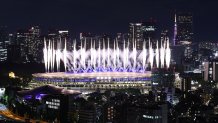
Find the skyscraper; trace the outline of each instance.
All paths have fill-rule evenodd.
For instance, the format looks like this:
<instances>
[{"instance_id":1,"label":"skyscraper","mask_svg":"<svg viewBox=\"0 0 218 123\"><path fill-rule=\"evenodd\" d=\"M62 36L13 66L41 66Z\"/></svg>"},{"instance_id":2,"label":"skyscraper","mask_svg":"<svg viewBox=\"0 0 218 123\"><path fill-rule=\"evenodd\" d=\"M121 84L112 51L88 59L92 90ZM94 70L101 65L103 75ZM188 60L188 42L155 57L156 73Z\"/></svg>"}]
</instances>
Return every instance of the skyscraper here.
<instances>
[{"instance_id":1,"label":"skyscraper","mask_svg":"<svg viewBox=\"0 0 218 123\"><path fill-rule=\"evenodd\" d=\"M7 59L7 47L9 43L9 37L7 36L9 36L7 31L7 27L5 26L1 26L0 29L0 62L8 60Z\"/></svg>"},{"instance_id":2,"label":"skyscraper","mask_svg":"<svg viewBox=\"0 0 218 123\"><path fill-rule=\"evenodd\" d=\"M150 40L154 45L156 43L157 39L157 31L156 20L152 18L150 18L150 19L142 23L143 38L144 40L148 42Z\"/></svg>"},{"instance_id":3,"label":"skyscraper","mask_svg":"<svg viewBox=\"0 0 218 123\"><path fill-rule=\"evenodd\" d=\"M42 47L39 46L43 43L42 42L40 39L40 28L38 26L34 26L30 28L28 32L29 32L28 39L29 40L28 43L28 56L31 57L32 60L36 62L40 62L41 61L39 53L39 51L42 51Z\"/></svg>"},{"instance_id":4,"label":"skyscraper","mask_svg":"<svg viewBox=\"0 0 218 123\"><path fill-rule=\"evenodd\" d=\"M204 62L204 80L207 81L217 81L218 79L218 62L216 61L207 61L209 62Z\"/></svg>"},{"instance_id":5,"label":"skyscraper","mask_svg":"<svg viewBox=\"0 0 218 123\"><path fill-rule=\"evenodd\" d=\"M176 34L175 46L176 45L182 45L191 44L193 41L193 17L191 13L177 13L177 15L175 15L175 20L174 31L174 35Z\"/></svg>"},{"instance_id":6,"label":"skyscraper","mask_svg":"<svg viewBox=\"0 0 218 123\"><path fill-rule=\"evenodd\" d=\"M10 33L8 37L9 39L8 38L9 42L9 45L13 45L16 44L14 35Z\"/></svg>"},{"instance_id":7,"label":"skyscraper","mask_svg":"<svg viewBox=\"0 0 218 123\"><path fill-rule=\"evenodd\" d=\"M65 42L66 39L67 46L67 50L72 50L72 43L69 36L69 31L67 30L49 29L49 31L47 35L43 36L45 38L53 42L54 42L54 48L58 48L56 47L63 49L64 49L65 45L62 45L66 43Z\"/></svg>"},{"instance_id":8,"label":"skyscraper","mask_svg":"<svg viewBox=\"0 0 218 123\"><path fill-rule=\"evenodd\" d=\"M40 39L40 30L38 26L34 26L29 29L27 30L18 30L16 36L17 43L20 45L21 55L21 61L24 62L40 62L41 60L41 56L39 55L41 50L42 50L42 47L40 47L42 43L42 41Z\"/></svg>"},{"instance_id":9,"label":"skyscraper","mask_svg":"<svg viewBox=\"0 0 218 123\"><path fill-rule=\"evenodd\" d=\"M158 38L157 37L157 31L156 20L152 18L150 18L150 19L141 23L130 23L130 37L129 37L131 42L130 43L130 47L133 46L133 42L137 43L136 44L136 48L139 50L142 50L144 40L145 41L146 41L148 45L148 41L152 41L150 42L154 45L152 46L157 46L155 45L156 43Z\"/></svg>"},{"instance_id":10,"label":"skyscraper","mask_svg":"<svg viewBox=\"0 0 218 123\"><path fill-rule=\"evenodd\" d=\"M0 62L6 61L7 59L7 49L6 48L2 48L0 45L0 57ZM0 42L0 44L1 45L4 44Z\"/></svg>"},{"instance_id":11,"label":"skyscraper","mask_svg":"<svg viewBox=\"0 0 218 123\"><path fill-rule=\"evenodd\" d=\"M97 41L95 40L98 40L94 34L90 33L86 33L82 32L84 33L80 33L80 42L81 40L80 44L82 41L83 46L86 42L86 48L89 49L91 48L92 42L94 45L94 41L96 44Z\"/></svg>"},{"instance_id":12,"label":"skyscraper","mask_svg":"<svg viewBox=\"0 0 218 123\"><path fill-rule=\"evenodd\" d=\"M66 39L67 43L66 41L67 44L67 50L72 50L72 43L69 36L69 31L67 30L59 30L58 33L58 37L61 41L63 44L64 44L63 41L64 43ZM64 45L63 46L62 44L63 48L64 48Z\"/></svg>"},{"instance_id":13,"label":"skyscraper","mask_svg":"<svg viewBox=\"0 0 218 123\"><path fill-rule=\"evenodd\" d=\"M173 38L173 43L172 43L174 47L176 45L177 31L177 22L176 13L175 15L174 21L174 25Z\"/></svg>"},{"instance_id":14,"label":"skyscraper","mask_svg":"<svg viewBox=\"0 0 218 123\"><path fill-rule=\"evenodd\" d=\"M9 45L7 48L7 61L11 63L17 63L21 62L20 59L21 61L20 56L21 58L20 46L16 44L11 44L13 45Z\"/></svg>"},{"instance_id":15,"label":"skyscraper","mask_svg":"<svg viewBox=\"0 0 218 123\"><path fill-rule=\"evenodd\" d=\"M135 46L138 50L142 49L143 45L143 36L142 23L130 23L130 42L131 40L130 44L130 48L132 48L133 44L135 44L136 42L136 46Z\"/></svg>"},{"instance_id":16,"label":"skyscraper","mask_svg":"<svg viewBox=\"0 0 218 123\"><path fill-rule=\"evenodd\" d=\"M67 30L59 30L58 33L61 38L68 38L69 36L69 31Z\"/></svg>"},{"instance_id":17,"label":"skyscraper","mask_svg":"<svg viewBox=\"0 0 218 123\"><path fill-rule=\"evenodd\" d=\"M20 46L21 60L19 61L25 62L29 60L27 60L28 58L27 59L28 54L27 56L28 48L27 50L28 46L28 37L27 39L28 35L28 31L23 29L21 29L17 31L16 36L16 41L19 46Z\"/></svg>"},{"instance_id":18,"label":"skyscraper","mask_svg":"<svg viewBox=\"0 0 218 123\"><path fill-rule=\"evenodd\" d=\"M165 41L165 40L169 39L169 31L166 29L165 29L161 31L161 41Z\"/></svg>"}]
</instances>

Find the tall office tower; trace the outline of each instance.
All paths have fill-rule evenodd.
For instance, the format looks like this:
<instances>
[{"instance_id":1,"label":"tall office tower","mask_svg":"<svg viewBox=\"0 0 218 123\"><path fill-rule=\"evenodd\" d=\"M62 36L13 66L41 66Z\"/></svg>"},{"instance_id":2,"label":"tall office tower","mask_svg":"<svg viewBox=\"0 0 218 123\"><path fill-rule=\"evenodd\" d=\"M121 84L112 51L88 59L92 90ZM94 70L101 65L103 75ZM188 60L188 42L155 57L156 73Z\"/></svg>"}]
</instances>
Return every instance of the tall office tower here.
<instances>
[{"instance_id":1,"label":"tall office tower","mask_svg":"<svg viewBox=\"0 0 218 123\"><path fill-rule=\"evenodd\" d=\"M142 50L143 44L143 36L142 23L130 23L130 48L133 48L133 45L136 45L134 46L135 48L136 46L137 50Z\"/></svg>"},{"instance_id":2,"label":"tall office tower","mask_svg":"<svg viewBox=\"0 0 218 123\"><path fill-rule=\"evenodd\" d=\"M21 61L20 56L21 58L20 46L16 44L11 44L13 45L9 45L7 48L7 61L11 63L20 63Z\"/></svg>"},{"instance_id":3,"label":"tall office tower","mask_svg":"<svg viewBox=\"0 0 218 123\"><path fill-rule=\"evenodd\" d=\"M162 30L161 33L161 41L164 41L169 39L169 32L166 28L165 30Z\"/></svg>"},{"instance_id":4,"label":"tall office tower","mask_svg":"<svg viewBox=\"0 0 218 123\"><path fill-rule=\"evenodd\" d=\"M124 47L124 43L125 43L125 47L127 47L127 44L128 40L124 40L123 35L122 33L117 33L116 38L116 40L120 49L123 49ZM126 42L124 42L124 41L125 41Z\"/></svg>"},{"instance_id":5,"label":"tall office tower","mask_svg":"<svg viewBox=\"0 0 218 123\"><path fill-rule=\"evenodd\" d=\"M9 45L7 47L7 61L13 63L19 63L21 59L20 60L21 55L20 52L20 47L17 42L16 43L15 36L13 34L9 34Z\"/></svg>"},{"instance_id":6,"label":"tall office tower","mask_svg":"<svg viewBox=\"0 0 218 123\"><path fill-rule=\"evenodd\" d=\"M7 27L5 26L1 26L0 29L0 62L6 61L7 59L7 47L9 44L9 40L8 36Z\"/></svg>"},{"instance_id":7,"label":"tall office tower","mask_svg":"<svg viewBox=\"0 0 218 123\"><path fill-rule=\"evenodd\" d=\"M42 35L43 39L42 40L46 39L47 41L51 41L54 48L55 49L64 49L65 47L65 40L66 42L66 49L70 51L74 48L71 46L73 46L69 35L69 31L67 30L50 29L49 29L48 34L43 36Z\"/></svg>"},{"instance_id":8,"label":"tall office tower","mask_svg":"<svg viewBox=\"0 0 218 123\"><path fill-rule=\"evenodd\" d=\"M14 35L10 33L8 36L9 40L8 38L9 44L9 45L13 45L16 44Z\"/></svg>"},{"instance_id":9,"label":"tall office tower","mask_svg":"<svg viewBox=\"0 0 218 123\"><path fill-rule=\"evenodd\" d=\"M174 29L174 33L176 33L176 36L175 45L182 45L191 44L193 41L193 17L191 13L177 13L177 15L175 15L175 22Z\"/></svg>"},{"instance_id":10,"label":"tall office tower","mask_svg":"<svg viewBox=\"0 0 218 123\"><path fill-rule=\"evenodd\" d=\"M0 47L0 62L3 62L7 60L7 49L5 48ZM2 45L1 41L0 44L1 45Z\"/></svg>"},{"instance_id":11,"label":"tall office tower","mask_svg":"<svg viewBox=\"0 0 218 123\"><path fill-rule=\"evenodd\" d=\"M20 61L23 62L27 62L28 60L28 53L27 55L28 51L28 36L29 34L27 30L25 30L21 29L23 30L18 30L16 34L16 41L17 43L20 47L20 54L21 52L20 57L21 55Z\"/></svg>"},{"instance_id":12,"label":"tall office tower","mask_svg":"<svg viewBox=\"0 0 218 123\"><path fill-rule=\"evenodd\" d=\"M94 45L94 41L96 44L97 41L95 40L97 40L94 34L90 33L86 33L82 32L84 33L80 33L80 42L81 40L80 44L80 46L82 41L83 47L86 43L86 48L89 49L90 49L92 44ZM95 45L96 47L99 45Z\"/></svg>"},{"instance_id":13,"label":"tall office tower","mask_svg":"<svg viewBox=\"0 0 218 123\"><path fill-rule=\"evenodd\" d=\"M175 13L174 20L174 25L173 38L173 43L172 43L174 47L176 45L177 31L177 20L176 15Z\"/></svg>"},{"instance_id":14,"label":"tall office tower","mask_svg":"<svg viewBox=\"0 0 218 123\"><path fill-rule=\"evenodd\" d=\"M102 35L97 35L95 36L97 47L98 49L100 45L100 48L104 48L102 47L106 46L104 47L108 46L103 44L105 43L106 45L109 39L109 42L111 44L109 44L111 48L113 47L114 45L113 46L113 41L110 41L112 39L110 35L108 34L100 34ZM111 46L112 46L112 47L111 47Z\"/></svg>"},{"instance_id":15,"label":"tall office tower","mask_svg":"<svg viewBox=\"0 0 218 123\"><path fill-rule=\"evenodd\" d=\"M149 40L153 43L151 44L155 44L156 43L158 38L157 37L157 25L156 27L157 23L156 25L156 20L152 18L150 18L150 19L144 22L143 22L142 26L143 36L144 39L147 43Z\"/></svg>"},{"instance_id":16,"label":"tall office tower","mask_svg":"<svg viewBox=\"0 0 218 123\"><path fill-rule=\"evenodd\" d=\"M27 30L18 30L16 35L16 39L19 46L20 44L21 56L21 61L24 62L41 62L41 55L39 55L41 50L42 50L41 43L42 45L42 41L40 39L40 30L38 26L34 26Z\"/></svg>"},{"instance_id":17,"label":"tall office tower","mask_svg":"<svg viewBox=\"0 0 218 123\"><path fill-rule=\"evenodd\" d=\"M40 53L41 50L42 52L42 47L40 47L42 43L42 41L40 39L40 28L38 26L34 26L32 27L27 31L29 32L28 39L28 45L27 43L28 49L28 53L29 59L35 62L40 62L43 60L39 57L42 56L38 53Z\"/></svg>"},{"instance_id":18,"label":"tall office tower","mask_svg":"<svg viewBox=\"0 0 218 123\"><path fill-rule=\"evenodd\" d=\"M69 31L67 30L59 30L58 33L61 39L62 37L64 39L69 37Z\"/></svg>"},{"instance_id":19,"label":"tall office tower","mask_svg":"<svg viewBox=\"0 0 218 123\"><path fill-rule=\"evenodd\" d=\"M58 38L62 40L60 41L64 41L66 40L64 39L69 40L69 31L67 30L59 30L58 33Z\"/></svg>"},{"instance_id":20,"label":"tall office tower","mask_svg":"<svg viewBox=\"0 0 218 123\"><path fill-rule=\"evenodd\" d=\"M209 62L204 62L204 80L207 81L217 81L218 79L218 62L216 61L207 61Z\"/></svg>"},{"instance_id":21,"label":"tall office tower","mask_svg":"<svg viewBox=\"0 0 218 123\"><path fill-rule=\"evenodd\" d=\"M67 50L71 51L73 49L72 46L72 42L69 36L69 31L67 30L59 30L58 33L58 39L61 40L61 41L63 45L66 39L67 49ZM61 46L64 48L64 45Z\"/></svg>"},{"instance_id":22,"label":"tall office tower","mask_svg":"<svg viewBox=\"0 0 218 123\"><path fill-rule=\"evenodd\" d=\"M109 47L114 46L110 43L112 43L111 40L111 36L107 34L95 35L97 34L87 33L80 33L80 37L79 48L82 44L83 47L86 47L86 49L90 49L92 47L90 46L97 48L101 47L99 48L107 47L109 42ZM107 45L104 45L105 44Z\"/></svg>"},{"instance_id":23,"label":"tall office tower","mask_svg":"<svg viewBox=\"0 0 218 123\"><path fill-rule=\"evenodd\" d=\"M48 33L45 37L49 39L50 40L57 40L58 38L58 30L54 29L50 29L49 28Z\"/></svg>"}]
</instances>

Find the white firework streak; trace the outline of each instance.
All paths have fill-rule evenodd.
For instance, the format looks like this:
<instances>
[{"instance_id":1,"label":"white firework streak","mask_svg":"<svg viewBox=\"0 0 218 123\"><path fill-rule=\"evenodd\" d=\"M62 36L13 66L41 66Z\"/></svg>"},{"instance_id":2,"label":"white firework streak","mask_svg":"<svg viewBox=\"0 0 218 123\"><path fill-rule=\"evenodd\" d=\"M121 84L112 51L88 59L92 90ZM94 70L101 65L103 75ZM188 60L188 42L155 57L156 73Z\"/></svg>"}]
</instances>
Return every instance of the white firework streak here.
<instances>
[{"instance_id":1,"label":"white firework streak","mask_svg":"<svg viewBox=\"0 0 218 123\"><path fill-rule=\"evenodd\" d=\"M157 41L156 54L156 65L158 69L159 67L159 58L160 60L159 56L159 52L158 41Z\"/></svg>"}]
</instances>

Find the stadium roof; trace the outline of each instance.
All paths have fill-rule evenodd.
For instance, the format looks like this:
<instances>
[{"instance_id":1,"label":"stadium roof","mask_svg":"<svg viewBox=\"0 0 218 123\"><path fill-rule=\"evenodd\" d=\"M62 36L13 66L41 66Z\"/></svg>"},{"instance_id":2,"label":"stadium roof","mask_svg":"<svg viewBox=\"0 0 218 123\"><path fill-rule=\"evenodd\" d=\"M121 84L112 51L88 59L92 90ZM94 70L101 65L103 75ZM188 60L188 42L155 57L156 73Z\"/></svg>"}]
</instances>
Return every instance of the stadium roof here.
<instances>
[{"instance_id":1,"label":"stadium roof","mask_svg":"<svg viewBox=\"0 0 218 123\"><path fill-rule=\"evenodd\" d=\"M23 96L27 95L31 95L46 94L58 94L73 95L78 95L82 93L79 91L71 90L67 90L63 88L52 85L44 85L46 86L42 86L29 90L18 91L18 95Z\"/></svg>"}]
</instances>

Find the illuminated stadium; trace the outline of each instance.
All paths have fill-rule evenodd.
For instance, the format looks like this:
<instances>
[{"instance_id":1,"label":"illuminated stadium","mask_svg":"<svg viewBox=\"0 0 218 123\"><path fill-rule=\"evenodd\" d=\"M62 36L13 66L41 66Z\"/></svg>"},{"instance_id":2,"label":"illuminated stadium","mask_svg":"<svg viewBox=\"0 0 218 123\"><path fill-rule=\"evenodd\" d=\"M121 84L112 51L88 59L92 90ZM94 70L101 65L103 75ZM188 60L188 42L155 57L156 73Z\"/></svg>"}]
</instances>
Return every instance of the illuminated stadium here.
<instances>
[{"instance_id":1,"label":"illuminated stadium","mask_svg":"<svg viewBox=\"0 0 218 123\"><path fill-rule=\"evenodd\" d=\"M151 72L147 69L158 68L162 68L169 67L171 54L169 46L169 41L161 41L160 47L156 43L155 50L150 42L147 49L145 41L143 44L143 49L139 51L136 48L136 42L132 43L130 49L130 43L124 41L123 48L120 48L117 41L113 42L113 46L107 41L101 41L103 42L98 44L94 41L89 44L90 48L87 48L87 41L81 42L79 50L76 47L77 45L75 41L73 45L73 50L67 52L67 44L65 39L64 46L61 46L61 41L57 42L49 41L44 40L44 52L45 73L39 73L33 74L33 85L35 82L35 86L39 86L47 84L51 84L69 89L89 90L102 89L108 89L137 88L149 90L151 89ZM63 62L65 72L60 72L60 67Z\"/></svg>"}]
</instances>

